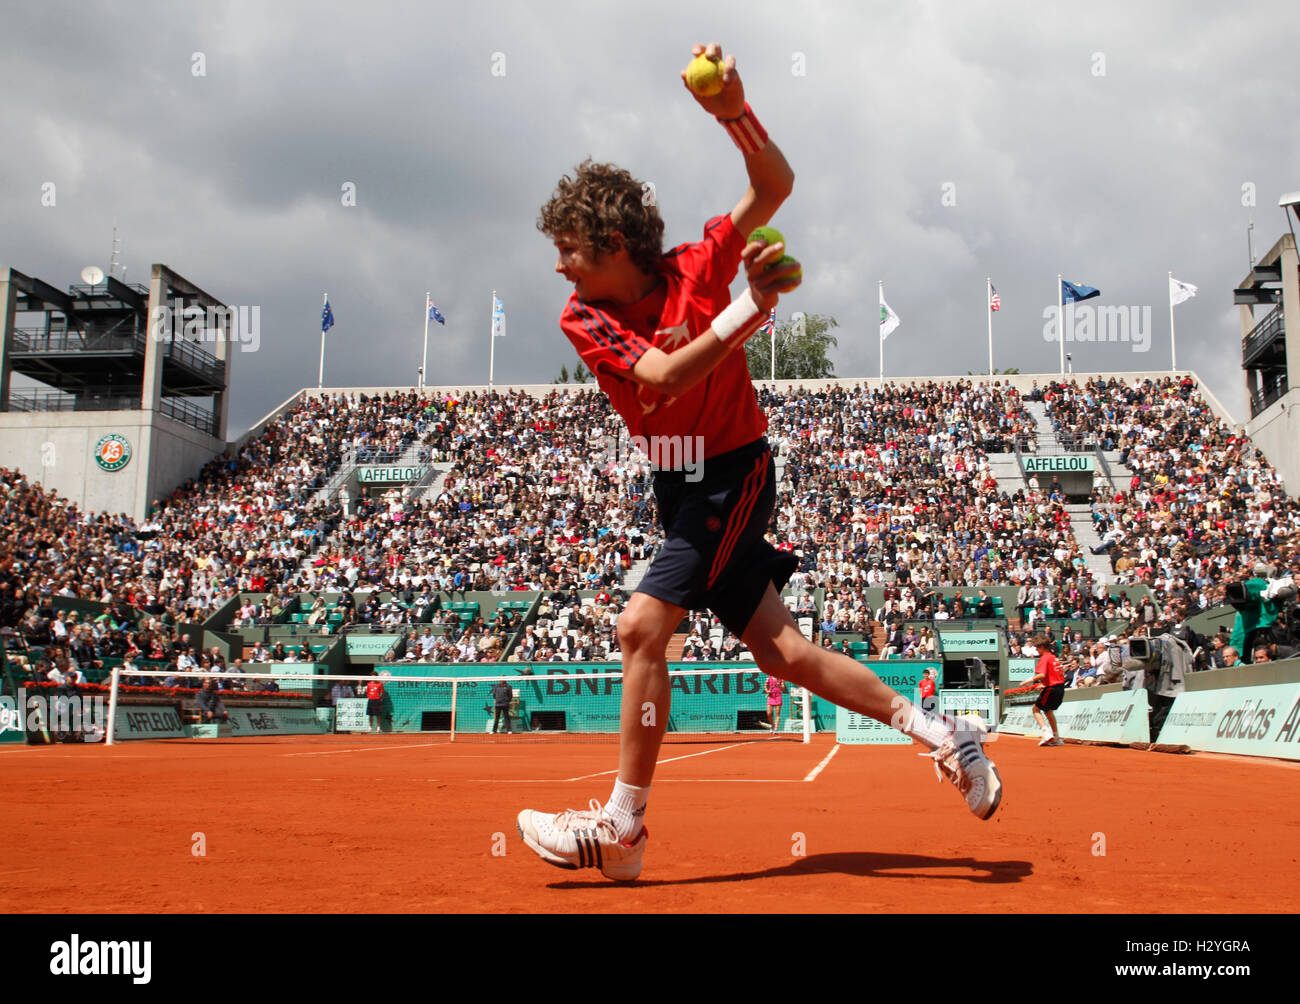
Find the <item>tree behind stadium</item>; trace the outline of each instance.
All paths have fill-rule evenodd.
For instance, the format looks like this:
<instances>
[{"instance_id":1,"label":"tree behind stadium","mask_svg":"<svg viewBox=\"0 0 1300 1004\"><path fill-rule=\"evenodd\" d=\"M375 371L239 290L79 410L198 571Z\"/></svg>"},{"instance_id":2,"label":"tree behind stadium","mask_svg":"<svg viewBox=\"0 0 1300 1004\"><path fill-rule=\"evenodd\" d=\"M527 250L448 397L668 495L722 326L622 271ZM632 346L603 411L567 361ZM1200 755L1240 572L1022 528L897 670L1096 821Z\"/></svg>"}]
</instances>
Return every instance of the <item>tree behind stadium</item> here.
<instances>
[{"instance_id":1,"label":"tree behind stadium","mask_svg":"<svg viewBox=\"0 0 1300 1004\"><path fill-rule=\"evenodd\" d=\"M834 377L834 365L828 357L829 348L838 346L838 341L829 331L839 323L832 317L809 313L797 321L776 322L776 380L826 379ZM771 378L771 355L772 339L770 334L760 331L751 337L744 345L751 379L765 381Z\"/></svg>"}]
</instances>

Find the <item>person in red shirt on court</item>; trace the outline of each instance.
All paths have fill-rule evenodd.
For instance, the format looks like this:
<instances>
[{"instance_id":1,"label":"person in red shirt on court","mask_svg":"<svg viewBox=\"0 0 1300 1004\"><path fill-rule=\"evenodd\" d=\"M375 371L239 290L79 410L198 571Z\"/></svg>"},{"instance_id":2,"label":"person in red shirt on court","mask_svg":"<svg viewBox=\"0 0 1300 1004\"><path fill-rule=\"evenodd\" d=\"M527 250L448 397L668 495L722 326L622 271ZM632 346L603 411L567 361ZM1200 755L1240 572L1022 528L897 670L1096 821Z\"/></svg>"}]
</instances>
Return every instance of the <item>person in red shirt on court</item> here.
<instances>
[{"instance_id":1,"label":"person in red shirt on court","mask_svg":"<svg viewBox=\"0 0 1300 1004\"><path fill-rule=\"evenodd\" d=\"M370 723L371 731L376 732L382 731L382 704L384 693L384 685L378 677L376 669L376 676L366 683L367 713Z\"/></svg>"},{"instance_id":2,"label":"person in red shirt on court","mask_svg":"<svg viewBox=\"0 0 1300 1004\"><path fill-rule=\"evenodd\" d=\"M1065 686L1064 673L1050 646L1050 641L1044 633L1032 638L1032 643L1039 653L1034 676L1027 685L1041 683L1044 688L1033 707L1033 714L1042 731L1042 737L1038 746L1064 746L1064 740L1060 737L1054 712L1063 702Z\"/></svg>"},{"instance_id":3,"label":"person in red shirt on court","mask_svg":"<svg viewBox=\"0 0 1300 1004\"><path fill-rule=\"evenodd\" d=\"M662 251L664 224L648 189L622 168L588 161L560 182L537 223L559 252L555 270L575 287L559 324L655 469L654 492L665 542L616 623L623 660L619 765L612 793L604 806L592 799L590 810L546 813L525 809L516 818L520 836L545 862L563 868L598 867L607 878L629 881L639 876L648 835L642 821L672 699L665 652L669 639L689 610L707 608L750 649L760 669L912 735L930 750L938 775L953 781L977 818L988 819L1001 801L1001 780L983 748L980 728L925 714L848 656L807 642L779 594L799 561L764 538L775 505L775 467L742 347L786 293L798 286L799 263L780 264L783 243L748 242L745 235L769 221L793 189L793 172L746 102L734 60L712 43L693 50L723 64L721 93L694 97L740 148L750 183L731 212L707 220L700 240ZM747 284L733 301L728 289L743 264Z\"/></svg>"},{"instance_id":4,"label":"person in red shirt on court","mask_svg":"<svg viewBox=\"0 0 1300 1004\"><path fill-rule=\"evenodd\" d=\"M926 668L918 686L922 709L926 711L933 711L935 704L936 685L933 668Z\"/></svg>"}]
</instances>

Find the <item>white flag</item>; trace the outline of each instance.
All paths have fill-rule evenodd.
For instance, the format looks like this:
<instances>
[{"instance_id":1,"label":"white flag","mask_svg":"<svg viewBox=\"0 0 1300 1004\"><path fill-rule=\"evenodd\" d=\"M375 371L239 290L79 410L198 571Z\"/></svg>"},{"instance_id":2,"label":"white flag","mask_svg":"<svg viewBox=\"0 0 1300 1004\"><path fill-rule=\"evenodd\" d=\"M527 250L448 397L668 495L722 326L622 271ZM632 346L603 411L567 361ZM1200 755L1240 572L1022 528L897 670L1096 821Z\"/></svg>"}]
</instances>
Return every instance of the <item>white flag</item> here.
<instances>
[{"instance_id":1,"label":"white flag","mask_svg":"<svg viewBox=\"0 0 1300 1004\"><path fill-rule=\"evenodd\" d=\"M882 290L880 297L880 337L882 342L901 324L900 319L884 299Z\"/></svg>"},{"instance_id":2,"label":"white flag","mask_svg":"<svg viewBox=\"0 0 1300 1004\"><path fill-rule=\"evenodd\" d=\"M500 300L494 295L492 322L493 328L493 337L505 337L506 331L506 322L504 308Z\"/></svg>"},{"instance_id":3,"label":"white flag","mask_svg":"<svg viewBox=\"0 0 1300 1004\"><path fill-rule=\"evenodd\" d=\"M1170 295L1171 305L1176 305L1195 296L1199 287L1170 277Z\"/></svg>"}]
</instances>

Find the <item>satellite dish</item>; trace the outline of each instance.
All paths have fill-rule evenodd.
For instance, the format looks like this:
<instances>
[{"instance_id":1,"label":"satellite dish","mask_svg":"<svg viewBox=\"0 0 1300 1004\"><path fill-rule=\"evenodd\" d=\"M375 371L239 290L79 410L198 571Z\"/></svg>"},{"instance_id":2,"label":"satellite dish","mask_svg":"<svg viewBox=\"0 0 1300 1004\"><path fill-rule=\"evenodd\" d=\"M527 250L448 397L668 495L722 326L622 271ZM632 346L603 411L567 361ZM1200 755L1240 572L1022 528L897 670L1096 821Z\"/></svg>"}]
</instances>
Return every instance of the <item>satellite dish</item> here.
<instances>
[{"instance_id":1,"label":"satellite dish","mask_svg":"<svg viewBox=\"0 0 1300 1004\"><path fill-rule=\"evenodd\" d=\"M104 274L99 267L91 265L82 270L81 275L84 281L93 287L103 280Z\"/></svg>"}]
</instances>

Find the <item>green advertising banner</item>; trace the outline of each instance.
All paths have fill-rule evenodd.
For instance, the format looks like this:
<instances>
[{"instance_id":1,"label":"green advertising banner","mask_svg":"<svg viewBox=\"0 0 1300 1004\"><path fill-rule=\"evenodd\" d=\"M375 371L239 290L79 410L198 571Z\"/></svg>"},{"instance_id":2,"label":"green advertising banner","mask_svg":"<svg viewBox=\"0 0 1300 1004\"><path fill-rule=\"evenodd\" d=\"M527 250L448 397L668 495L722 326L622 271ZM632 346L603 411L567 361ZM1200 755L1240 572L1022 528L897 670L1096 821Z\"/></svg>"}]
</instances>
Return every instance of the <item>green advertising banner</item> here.
<instances>
[{"instance_id":1,"label":"green advertising banner","mask_svg":"<svg viewBox=\"0 0 1300 1004\"><path fill-rule=\"evenodd\" d=\"M1008 675L1009 689L1024 684L1035 675L1036 659L1031 657L1015 657L1008 659Z\"/></svg>"},{"instance_id":2,"label":"green advertising banner","mask_svg":"<svg viewBox=\"0 0 1300 1004\"><path fill-rule=\"evenodd\" d=\"M1027 476L1042 473L1060 473L1093 472L1095 468L1095 457L1091 455L1060 455L1043 457L1024 457L1024 469Z\"/></svg>"},{"instance_id":3,"label":"green advertising banner","mask_svg":"<svg viewBox=\"0 0 1300 1004\"><path fill-rule=\"evenodd\" d=\"M162 706L136 705L124 705L117 708L114 729L114 740L179 738L188 736L178 705Z\"/></svg>"},{"instance_id":4,"label":"green advertising banner","mask_svg":"<svg viewBox=\"0 0 1300 1004\"><path fill-rule=\"evenodd\" d=\"M836 741L845 744L905 745L913 742L909 736L875 719L844 708L836 708ZM882 681L903 696L916 703L920 703L919 684L926 668L941 669L941 664L934 662L903 662L890 660L865 663Z\"/></svg>"},{"instance_id":5,"label":"green advertising banner","mask_svg":"<svg viewBox=\"0 0 1300 1004\"><path fill-rule=\"evenodd\" d=\"M314 706L294 708L251 708L239 707L229 709L230 725L233 735L284 735L321 734L328 730L318 718Z\"/></svg>"},{"instance_id":6,"label":"green advertising banner","mask_svg":"<svg viewBox=\"0 0 1300 1004\"><path fill-rule=\"evenodd\" d=\"M476 681L456 678L456 732L489 732L495 712L491 691L497 679L504 679L518 695L513 705L514 727L528 730L603 733L617 733L620 719L621 679L596 675L622 672L621 664L579 664L550 663L531 666L532 674L522 674L518 665L503 666L499 677ZM671 732L735 732L755 714L765 714L764 674L756 668L739 672L694 674L711 667L695 663L690 676L669 676L672 702L667 728ZM494 667L487 665L404 665L385 666L380 675L434 678L408 681L385 679L384 714L390 718L392 731L447 731L450 727L453 678L487 675ZM815 726L820 716L830 713L814 705L810 710ZM718 668L737 669L735 662ZM787 698L784 712L788 714L790 703Z\"/></svg>"},{"instance_id":7,"label":"green advertising banner","mask_svg":"<svg viewBox=\"0 0 1300 1004\"><path fill-rule=\"evenodd\" d=\"M26 733L23 713L17 706L17 702L12 698L6 695L0 698L0 743L12 742L19 743L26 741Z\"/></svg>"},{"instance_id":8,"label":"green advertising banner","mask_svg":"<svg viewBox=\"0 0 1300 1004\"><path fill-rule=\"evenodd\" d=\"M1287 683L1190 692L1178 695L1166 719L1159 737L1159 743L1185 745L1198 750L1300 760L1300 683Z\"/></svg>"},{"instance_id":9,"label":"green advertising banner","mask_svg":"<svg viewBox=\"0 0 1300 1004\"><path fill-rule=\"evenodd\" d=\"M278 663L255 664L247 668L247 672L255 674L286 674L276 676L275 681L281 692L308 695L322 694L328 689L325 681L314 678L325 668L320 664L300 662L276 662ZM259 681L245 681L246 692L251 691L251 687Z\"/></svg>"},{"instance_id":10,"label":"green advertising banner","mask_svg":"<svg viewBox=\"0 0 1300 1004\"><path fill-rule=\"evenodd\" d=\"M396 634L365 634L353 633L346 636L346 652L348 656L374 656L385 657L398 643L403 636Z\"/></svg>"},{"instance_id":11,"label":"green advertising banner","mask_svg":"<svg viewBox=\"0 0 1300 1004\"><path fill-rule=\"evenodd\" d=\"M1059 733L1063 738L1097 742L1131 743L1150 741L1147 694L1144 690L1105 693L1094 699L1085 697L1066 701L1055 712ZM1034 735L1040 730L1033 717L1033 703L1009 706L1002 718L1001 731L1013 734Z\"/></svg>"},{"instance_id":12,"label":"green advertising banner","mask_svg":"<svg viewBox=\"0 0 1300 1004\"><path fill-rule=\"evenodd\" d=\"M998 631L946 631L939 629L939 639L941 651L944 657L977 653L996 653L999 649L1000 636Z\"/></svg>"},{"instance_id":13,"label":"green advertising banner","mask_svg":"<svg viewBox=\"0 0 1300 1004\"><path fill-rule=\"evenodd\" d=\"M402 484L416 482L425 477L431 469L429 465L402 466L398 465L359 467L357 472L359 484Z\"/></svg>"}]
</instances>

